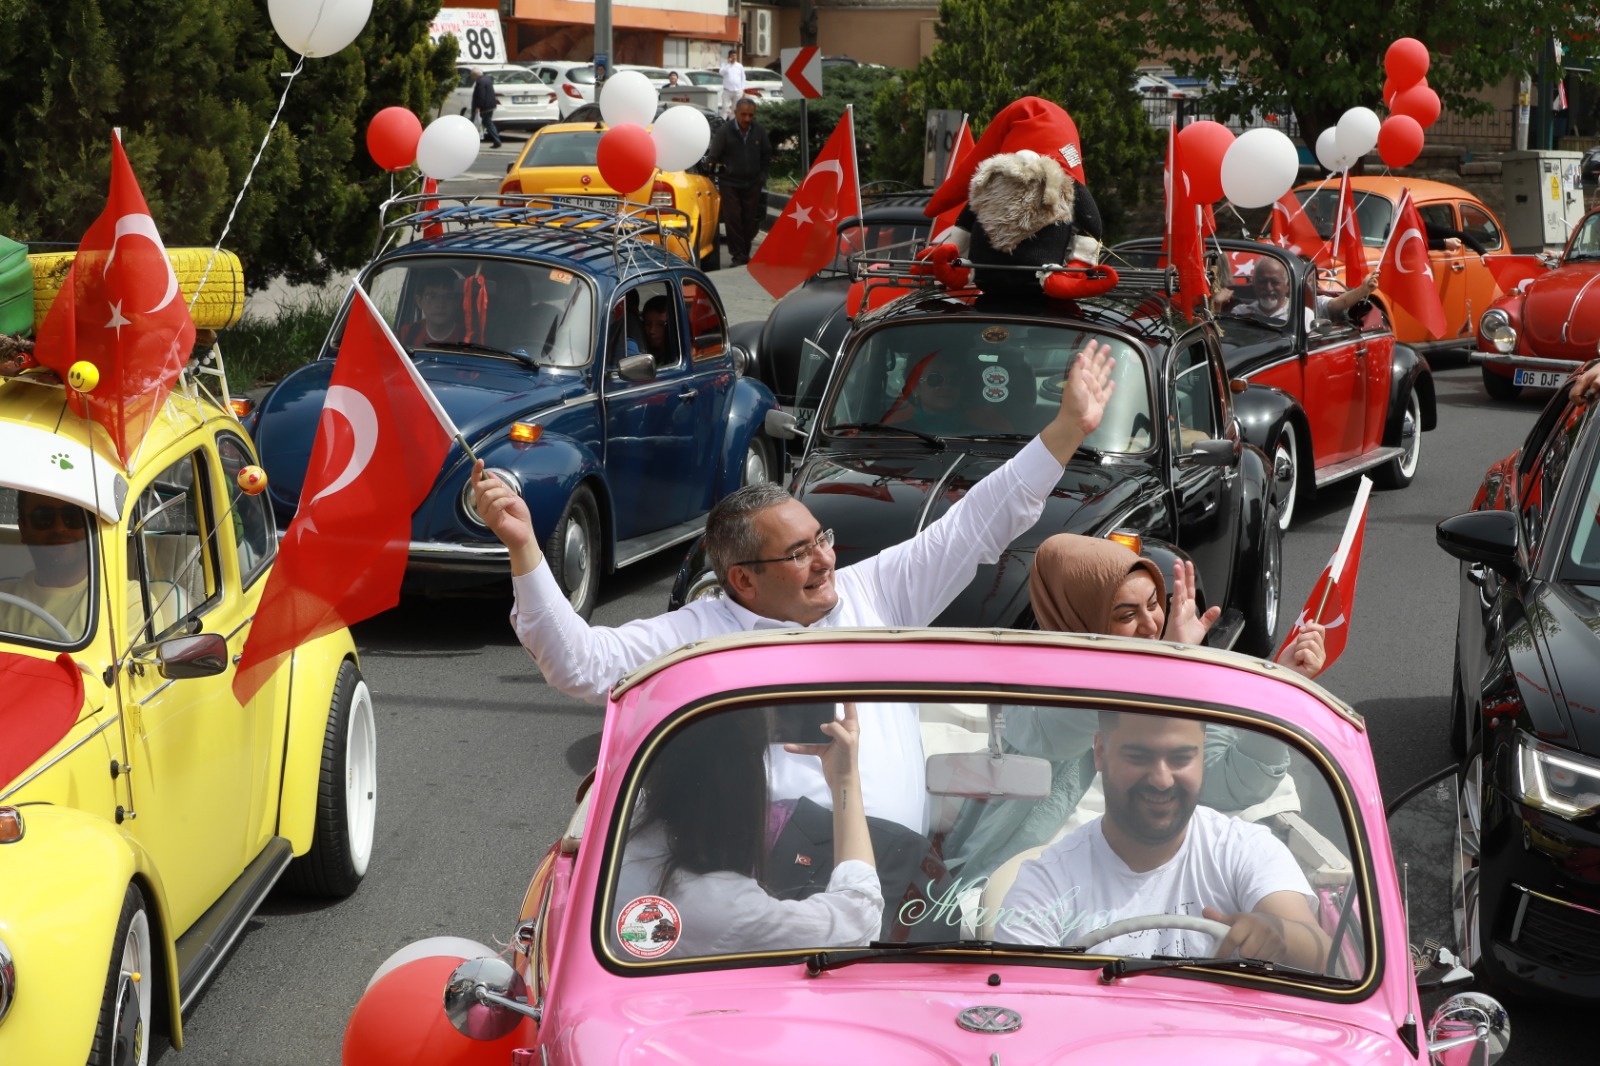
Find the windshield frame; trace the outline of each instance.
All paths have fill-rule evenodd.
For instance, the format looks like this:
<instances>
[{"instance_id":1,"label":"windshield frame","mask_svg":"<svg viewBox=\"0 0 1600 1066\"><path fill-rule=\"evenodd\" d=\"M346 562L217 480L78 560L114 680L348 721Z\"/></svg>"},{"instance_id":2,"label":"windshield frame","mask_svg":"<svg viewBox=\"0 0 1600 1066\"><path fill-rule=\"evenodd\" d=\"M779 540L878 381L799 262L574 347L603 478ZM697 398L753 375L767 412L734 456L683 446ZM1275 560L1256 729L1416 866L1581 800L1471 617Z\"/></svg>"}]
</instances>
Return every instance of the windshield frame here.
<instances>
[{"instance_id":1,"label":"windshield frame","mask_svg":"<svg viewBox=\"0 0 1600 1066\"><path fill-rule=\"evenodd\" d=\"M1238 706L1153 697L1134 700L1125 695L1026 685L871 682L851 685L841 684L754 686L693 701L657 721L632 753L603 826L605 834L592 901L588 937L597 962L610 973L631 977L763 966L802 965L817 948L767 949L683 959L623 959L611 951L607 932L619 901L616 897L630 827L637 811L643 775L661 745L686 726L714 714L746 707L750 713L778 702L839 702L846 701L1016 704L1165 715L1270 734L1285 743L1321 774L1327 795L1337 806L1357 896L1354 912L1360 926L1364 971L1346 987L1300 980L1290 975L1239 974L1183 968L1162 971L1162 975L1285 991L1298 996L1344 1002L1364 1000L1379 990L1388 966L1410 963L1383 956L1386 933L1372 857L1374 849L1348 776L1314 735L1295 724ZM987 966L1025 964L1095 972L1111 960L1133 957L1101 954L1064 955L1013 944L978 944L905 957L925 963L933 959Z\"/></svg>"}]
</instances>

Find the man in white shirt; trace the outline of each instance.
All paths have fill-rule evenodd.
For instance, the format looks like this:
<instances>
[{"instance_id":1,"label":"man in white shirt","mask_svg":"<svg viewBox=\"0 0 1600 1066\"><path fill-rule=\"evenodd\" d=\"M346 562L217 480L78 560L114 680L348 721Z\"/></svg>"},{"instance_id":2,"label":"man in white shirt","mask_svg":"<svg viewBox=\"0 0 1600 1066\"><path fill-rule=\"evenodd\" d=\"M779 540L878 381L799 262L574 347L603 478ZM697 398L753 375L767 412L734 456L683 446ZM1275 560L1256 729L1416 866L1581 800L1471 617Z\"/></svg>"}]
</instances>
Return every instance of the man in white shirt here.
<instances>
[{"instance_id":1,"label":"man in white shirt","mask_svg":"<svg viewBox=\"0 0 1600 1066\"><path fill-rule=\"evenodd\" d=\"M496 478L485 478L481 461L474 468L478 512L509 550L516 600L510 620L551 686L571 696L604 705L609 687L626 673L657 656L691 642L726 633L766 628L928 625L973 578L979 565L996 561L1012 540L1034 525L1077 447L1098 425L1113 389L1110 348L1092 341L1074 359L1057 416L1013 458L973 486L959 502L914 537L836 573L832 531L823 529L807 507L779 486L759 483L736 491L714 507L707 522L707 551L726 595L697 600L676 611L613 628L591 627L575 613L544 559L523 498ZM867 815L887 818L921 832L925 799L924 762L915 708L905 704L861 704L861 778ZM816 759L773 750L769 761L773 799L807 796L826 807L831 802Z\"/></svg>"},{"instance_id":2,"label":"man in white shirt","mask_svg":"<svg viewBox=\"0 0 1600 1066\"><path fill-rule=\"evenodd\" d=\"M1204 725L1197 721L1167 716L1104 711L1093 747L1105 797L1105 814L1073 832L1021 867L1001 906L994 939L1008 943L1078 945L1109 955L1204 957L1234 955L1284 962L1322 973L1330 944L1312 914L1312 890L1290 851L1265 827L1239 821L1197 804L1204 768ZM1215 944L1210 934L1156 923L1150 928L1088 943L1085 937L1113 921L1148 915L1187 915L1223 923L1230 931Z\"/></svg>"},{"instance_id":3,"label":"man in white shirt","mask_svg":"<svg viewBox=\"0 0 1600 1066\"><path fill-rule=\"evenodd\" d=\"M1263 254L1257 261L1252 276L1252 301L1229 304L1228 314L1239 316L1253 316L1281 324L1288 324L1290 311L1289 300L1291 289L1287 272L1281 260ZM1305 313L1307 328L1317 319L1331 319L1356 303L1371 296L1378 287L1378 274L1372 271L1361 285L1334 296L1316 295L1315 318L1308 308Z\"/></svg>"},{"instance_id":4,"label":"man in white shirt","mask_svg":"<svg viewBox=\"0 0 1600 1066\"><path fill-rule=\"evenodd\" d=\"M722 80L719 113L725 120L733 117L735 107L744 94L746 86L744 69L739 60L739 46L729 47L724 62L719 69Z\"/></svg>"}]
</instances>

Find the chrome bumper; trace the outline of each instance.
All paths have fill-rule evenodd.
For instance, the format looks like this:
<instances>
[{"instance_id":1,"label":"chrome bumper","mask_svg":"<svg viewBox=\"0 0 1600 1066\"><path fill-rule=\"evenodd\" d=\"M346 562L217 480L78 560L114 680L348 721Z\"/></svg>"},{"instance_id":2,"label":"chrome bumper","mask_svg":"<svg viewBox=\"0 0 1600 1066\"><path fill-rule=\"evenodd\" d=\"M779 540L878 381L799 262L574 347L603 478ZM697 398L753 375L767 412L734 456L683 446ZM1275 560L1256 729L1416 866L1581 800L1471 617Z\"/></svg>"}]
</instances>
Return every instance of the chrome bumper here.
<instances>
[{"instance_id":1,"label":"chrome bumper","mask_svg":"<svg viewBox=\"0 0 1600 1066\"><path fill-rule=\"evenodd\" d=\"M503 544L473 545L439 542L413 542L409 546L409 570L415 573L440 572L467 572L502 573L509 567L509 551Z\"/></svg>"},{"instance_id":2,"label":"chrome bumper","mask_svg":"<svg viewBox=\"0 0 1600 1066\"><path fill-rule=\"evenodd\" d=\"M1470 361L1487 365L1514 368L1542 370L1576 370L1584 361L1580 359L1557 359L1490 352L1476 350L1470 353Z\"/></svg>"}]
</instances>

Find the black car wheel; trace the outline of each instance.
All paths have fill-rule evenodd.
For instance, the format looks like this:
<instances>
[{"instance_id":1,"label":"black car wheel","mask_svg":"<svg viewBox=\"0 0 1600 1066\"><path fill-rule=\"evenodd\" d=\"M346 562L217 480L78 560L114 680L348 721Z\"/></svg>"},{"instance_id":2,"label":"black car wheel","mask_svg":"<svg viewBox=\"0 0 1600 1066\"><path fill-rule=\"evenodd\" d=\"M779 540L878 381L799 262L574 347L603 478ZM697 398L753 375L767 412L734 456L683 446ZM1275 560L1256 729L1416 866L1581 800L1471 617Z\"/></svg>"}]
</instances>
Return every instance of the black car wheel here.
<instances>
[{"instance_id":1,"label":"black car wheel","mask_svg":"<svg viewBox=\"0 0 1600 1066\"><path fill-rule=\"evenodd\" d=\"M1379 487L1387 489L1399 489L1408 486L1413 480L1419 465L1422 436L1422 421L1420 400L1414 388L1408 391L1403 412L1399 445L1402 453L1375 471L1375 480Z\"/></svg>"},{"instance_id":2,"label":"black car wheel","mask_svg":"<svg viewBox=\"0 0 1600 1066\"><path fill-rule=\"evenodd\" d=\"M1297 441L1293 426L1286 423L1282 428L1272 448L1272 482L1279 509L1278 524L1282 530L1287 531L1291 524L1298 496L1298 464Z\"/></svg>"},{"instance_id":3,"label":"black car wheel","mask_svg":"<svg viewBox=\"0 0 1600 1066\"><path fill-rule=\"evenodd\" d=\"M144 1066L149 1062L153 996L158 984L154 969L156 960L148 913L142 892L135 884L128 884L112 947L98 1020L87 1066Z\"/></svg>"},{"instance_id":4,"label":"black car wheel","mask_svg":"<svg viewBox=\"0 0 1600 1066\"><path fill-rule=\"evenodd\" d=\"M702 269L708 272L720 270L722 263L721 243L713 240L711 252L700 257L700 264Z\"/></svg>"},{"instance_id":5,"label":"black car wheel","mask_svg":"<svg viewBox=\"0 0 1600 1066\"><path fill-rule=\"evenodd\" d=\"M1281 555L1283 532L1281 524L1272 515L1263 532L1263 544L1257 560L1257 570L1251 577L1251 591L1244 604L1245 625L1236 648L1242 653L1270 659L1275 650L1274 643L1280 600L1282 574Z\"/></svg>"},{"instance_id":6,"label":"black car wheel","mask_svg":"<svg viewBox=\"0 0 1600 1066\"><path fill-rule=\"evenodd\" d=\"M1516 399L1522 391L1522 387L1514 384L1512 377L1500 375L1487 366L1483 366L1481 370L1485 390L1492 399L1503 401L1510 401Z\"/></svg>"},{"instance_id":7,"label":"black car wheel","mask_svg":"<svg viewBox=\"0 0 1600 1066\"><path fill-rule=\"evenodd\" d=\"M320 765L314 832L311 848L285 871L282 883L294 892L328 898L344 898L355 892L367 870L374 837L376 802L376 750L374 713L369 688L352 661L341 663L331 699Z\"/></svg>"},{"instance_id":8,"label":"black car wheel","mask_svg":"<svg viewBox=\"0 0 1600 1066\"><path fill-rule=\"evenodd\" d=\"M1460 777L1459 826L1459 856L1455 873L1461 880L1452 886L1455 933L1462 965L1475 969L1484 959L1482 938L1483 924L1480 909L1480 866L1482 847L1483 754L1480 745L1475 745L1472 754L1465 760Z\"/></svg>"},{"instance_id":9,"label":"black car wheel","mask_svg":"<svg viewBox=\"0 0 1600 1066\"><path fill-rule=\"evenodd\" d=\"M563 515L553 531L545 549L545 554L561 588L580 617L588 620L596 602L600 560L600 544L598 511L592 493L587 486L579 485L574 491Z\"/></svg>"}]
</instances>

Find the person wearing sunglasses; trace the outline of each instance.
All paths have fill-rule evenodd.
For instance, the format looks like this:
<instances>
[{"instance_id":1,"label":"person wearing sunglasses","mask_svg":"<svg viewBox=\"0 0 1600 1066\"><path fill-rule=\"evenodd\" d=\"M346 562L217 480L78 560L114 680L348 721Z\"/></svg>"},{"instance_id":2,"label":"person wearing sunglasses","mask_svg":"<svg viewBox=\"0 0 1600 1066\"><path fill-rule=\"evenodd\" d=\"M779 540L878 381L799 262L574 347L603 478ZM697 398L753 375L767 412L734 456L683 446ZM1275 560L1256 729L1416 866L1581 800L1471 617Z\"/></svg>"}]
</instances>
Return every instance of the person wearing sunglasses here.
<instances>
[{"instance_id":1,"label":"person wearing sunglasses","mask_svg":"<svg viewBox=\"0 0 1600 1066\"><path fill-rule=\"evenodd\" d=\"M1092 341L1074 359L1056 416L1017 455L974 485L961 500L912 538L836 572L833 530L824 529L806 505L777 484L759 483L740 488L715 505L707 519L706 550L725 596L697 600L676 611L612 628L589 626L576 614L545 560L524 499L497 478L485 477L481 460L474 469L478 513L509 550L515 597L511 624L550 684L561 692L602 706L613 682L648 660L688 643L728 632L811 626L924 626L930 624L974 577L980 564L995 562L1008 545L1036 522L1078 446L1099 424L1112 393L1114 361L1108 347ZM921 832L925 805L924 761L915 707L886 703L859 707L861 777L867 816L886 818ZM774 799L807 797L827 807L830 794L816 759L774 750L768 759Z\"/></svg>"},{"instance_id":2,"label":"person wearing sunglasses","mask_svg":"<svg viewBox=\"0 0 1600 1066\"><path fill-rule=\"evenodd\" d=\"M86 512L81 507L43 494L19 490L16 495L19 538L32 568L14 577L0 577L0 630L21 636L63 642L82 637L86 627L90 562ZM0 551L0 559L13 559L11 550Z\"/></svg>"}]
</instances>

